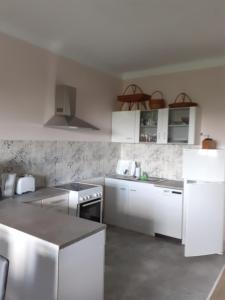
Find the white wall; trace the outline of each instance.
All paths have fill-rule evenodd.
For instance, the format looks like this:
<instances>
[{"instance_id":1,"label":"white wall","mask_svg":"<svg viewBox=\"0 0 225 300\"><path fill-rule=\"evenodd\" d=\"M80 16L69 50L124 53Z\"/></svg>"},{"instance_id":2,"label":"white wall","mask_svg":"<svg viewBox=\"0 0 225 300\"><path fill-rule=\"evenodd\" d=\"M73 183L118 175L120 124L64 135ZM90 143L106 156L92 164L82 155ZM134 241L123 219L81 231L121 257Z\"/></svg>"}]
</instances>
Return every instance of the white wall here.
<instances>
[{"instance_id":1,"label":"white wall","mask_svg":"<svg viewBox=\"0 0 225 300\"><path fill-rule=\"evenodd\" d=\"M115 104L116 96L121 88L122 81L103 73L81 65L72 60L61 57L39 48L33 46L25 42L12 38L0 33L0 139L21 139L44 140L82 140L89 141L94 140L109 141L111 133L111 113ZM54 111L54 88L56 82L68 84L77 88L77 115L101 129L100 131L71 132L46 128L43 127L44 122L51 117Z\"/></svg>"},{"instance_id":2,"label":"white wall","mask_svg":"<svg viewBox=\"0 0 225 300\"><path fill-rule=\"evenodd\" d=\"M81 65L72 60L64 58L24 42L0 33L0 139L20 139L61 140L110 141L111 127L111 113L116 103L116 96L122 93L122 87L132 82L136 83L142 87L145 92L151 94L154 90L159 89L163 91L168 102L172 102L177 94L182 91L189 93L193 100L199 103L201 111L201 128L203 132L208 133L217 140L220 146L225 146L225 137L224 133L225 121L225 87L224 83L225 73L225 67L220 67L144 77L132 80L122 81L109 75ZM46 128L43 127L44 122L51 117L54 111L54 87L56 82L68 84L77 87L77 115L101 129L99 132L71 132Z\"/></svg>"}]
</instances>

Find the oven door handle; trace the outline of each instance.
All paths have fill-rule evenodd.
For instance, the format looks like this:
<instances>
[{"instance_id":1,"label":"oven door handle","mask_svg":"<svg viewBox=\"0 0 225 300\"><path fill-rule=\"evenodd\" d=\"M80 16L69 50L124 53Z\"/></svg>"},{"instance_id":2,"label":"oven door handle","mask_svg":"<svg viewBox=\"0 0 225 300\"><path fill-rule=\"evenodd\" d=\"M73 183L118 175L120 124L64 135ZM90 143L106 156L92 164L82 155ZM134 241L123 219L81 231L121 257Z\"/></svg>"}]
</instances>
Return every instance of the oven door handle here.
<instances>
[{"instance_id":1,"label":"oven door handle","mask_svg":"<svg viewBox=\"0 0 225 300\"><path fill-rule=\"evenodd\" d=\"M84 204L81 203L80 205L82 205L82 207L87 207L92 205L95 204L102 202L102 200L98 200L90 203Z\"/></svg>"}]
</instances>

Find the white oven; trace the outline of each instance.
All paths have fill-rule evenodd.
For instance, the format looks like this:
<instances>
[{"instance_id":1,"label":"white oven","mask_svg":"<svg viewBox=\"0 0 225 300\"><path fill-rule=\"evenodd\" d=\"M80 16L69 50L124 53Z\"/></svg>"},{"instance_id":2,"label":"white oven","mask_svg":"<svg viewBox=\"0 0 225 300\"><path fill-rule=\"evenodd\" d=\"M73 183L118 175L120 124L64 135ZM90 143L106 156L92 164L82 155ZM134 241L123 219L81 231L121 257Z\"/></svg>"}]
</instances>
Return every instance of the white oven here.
<instances>
[{"instance_id":1,"label":"white oven","mask_svg":"<svg viewBox=\"0 0 225 300\"><path fill-rule=\"evenodd\" d=\"M102 200L101 198L98 198L87 201L85 201L78 203L77 215L78 217L102 223Z\"/></svg>"},{"instance_id":2,"label":"white oven","mask_svg":"<svg viewBox=\"0 0 225 300\"><path fill-rule=\"evenodd\" d=\"M80 183L74 182L76 183L71 183L63 185L57 186L56 188L64 189L65 190L70 191L69 196L69 214L75 216L93 221L102 223L103 201L103 190L102 186L100 186L89 184Z\"/></svg>"}]
</instances>

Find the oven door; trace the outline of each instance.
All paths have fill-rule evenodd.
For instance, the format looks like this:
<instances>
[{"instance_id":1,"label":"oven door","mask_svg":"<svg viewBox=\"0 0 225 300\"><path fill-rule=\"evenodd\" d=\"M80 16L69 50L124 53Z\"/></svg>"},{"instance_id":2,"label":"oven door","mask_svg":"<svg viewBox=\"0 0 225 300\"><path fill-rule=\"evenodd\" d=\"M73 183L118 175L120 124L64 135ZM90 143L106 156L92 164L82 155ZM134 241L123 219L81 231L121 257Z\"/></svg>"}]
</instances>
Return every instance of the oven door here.
<instances>
[{"instance_id":1,"label":"oven door","mask_svg":"<svg viewBox=\"0 0 225 300\"><path fill-rule=\"evenodd\" d=\"M83 203L79 203L78 213L80 218L88 219L89 220L102 223L102 199L100 198L92 200Z\"/></svg>"}]
</instances>

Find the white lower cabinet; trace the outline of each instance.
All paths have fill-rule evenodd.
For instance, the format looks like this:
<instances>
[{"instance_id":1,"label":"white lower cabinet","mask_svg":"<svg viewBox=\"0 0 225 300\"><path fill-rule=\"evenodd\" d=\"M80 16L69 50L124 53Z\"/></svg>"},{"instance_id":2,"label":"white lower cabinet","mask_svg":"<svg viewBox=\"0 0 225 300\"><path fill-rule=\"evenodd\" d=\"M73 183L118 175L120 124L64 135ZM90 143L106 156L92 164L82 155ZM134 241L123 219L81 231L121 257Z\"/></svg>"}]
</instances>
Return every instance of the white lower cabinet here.
<instances>
[{"instance_id":1,"label":"white lower cabinet","mask_svg":"<svg viewBox=\"0 0 225 300\"><path fill-rule=\"evenodd\" d=\"M127 181L122 180L110 179L111 178L105 180L106 187L105 191L104 214L104 222L107 224L115 225L121 227L128 228L128 185Z\"/></svg>"},{"instance_id":2,"label":"white lower cabinet","mask_svg":"<svg viewBox=\"0 0 225 300\"><path fill-rule=\"evenodd\" d=\"M104 223L114 225L121 227L148 234L153 234L153 211L154 207L153 202L153 192L154 186L149 184L142 183L138 183L130 181L120 180L116 179L106 178L105 183L105 191L104 214Z\"/></svg>"},{"instance_id":3,"label":"white lower cabinet","mask_svg":"<svg viewBox=\"0 0 225 300\"><path fill-rule=\"evenodd\" d=\"M183 198L182 191L178 190L166 189L167 188L156 187L155 190L154 214L154 232L160 234L180 239L182 238L182 230L183 202Z\"/></svg>"},{"instance_id":4,"label":"white lower cabinet","mask_svg":"<svg viewBox=\"0 0 225 300\"><path fill-rule=\"evenodd\" d=\"M105 191L104 214L104 223L113 225L151 235L156 233L180 239L182 239L183 198L182 191L178 190L161 188L162 187L156 187L152 184L107 178L105 180Z\"/></svg>"},{"instance_id":5,"label":"white lower cabinet","mask_svg":"<svg viewBox=\"0 0 225 300\"><path fill-rule=\"evenodd\" d=\"M154 233L153 226L154 214L153 216L154 208L154 186L149 184L144 183L140 183L130 182L129 187L129 204L128 208L129 224L129 229L151 235Z\"/></svg>"}]
</instances>

